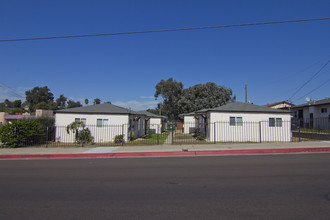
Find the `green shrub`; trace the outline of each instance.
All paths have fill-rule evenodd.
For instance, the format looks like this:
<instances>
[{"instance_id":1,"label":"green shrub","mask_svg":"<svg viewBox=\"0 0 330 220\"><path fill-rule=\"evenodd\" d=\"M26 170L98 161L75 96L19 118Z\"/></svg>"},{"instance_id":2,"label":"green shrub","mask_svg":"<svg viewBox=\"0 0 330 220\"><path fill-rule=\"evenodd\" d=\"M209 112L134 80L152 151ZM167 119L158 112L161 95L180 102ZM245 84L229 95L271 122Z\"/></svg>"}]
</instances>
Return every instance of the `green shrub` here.
<instances>
[{"instance_id":1,"label":"green shrub","mask_svg":"<svg viewBox=\"0 0 330 220\"><path fill-rule=\"evenodd\" d=\"M41 124L35 120L30 120L22 119L24 120L19 120L13 121L9 124L0 127L0 142L1 142L3 146L15 148L16 147L30 145L37 144L43 141L44 138L46 133L45 130Z\"/></svg>"},{"instance_id":2,"label":"green shrub","mask_svg":"<svg viewBox=\"0 0 330 220\"><path fill-rule=\"evenodd\" d=\"M33 119L40 123L43 127L53 127L55 125L55 121L54 117L40 117Z\"/></svg>"},{"instance_id":3,"label":"green shrub","mask_svg":"<svg viewBox=\"0 0 330 220\"><path fill-rule=\"evenodd\" d=\"M151 139L152 138L152 134L150 133L149 133L143 137L145 138L143 139Z\"/></svg>"},{"instance_id":4,"label":"green shrub","mask_svg":"<svg viewBox=\"0 0 330 220\"><path fill-rule=\"evenodd\" d=\"M133 132L131 132L130 135L130 140L134 140L135 133Z\"/></svg>"},{"instance_id":5,"label":"green shrub","mask_svg":"<svg viewBox=\"0 0 330 220\"><path fill-rule=\"evenodd\" d=\"M205 140L206 138L206 137L205 133L200 133L196 138L196 140Z\"/></svg>"},{"instance_id":6,"label":"green shrub","mask_svg":"<svg viewBox=\"0 0 330 220\"><path fill-rule=\"evenodd\" d=\"M123 135L116 135L114 139L114 142L117 143L123 143L124 139L123 141Z\"/></svg>"},{"instance_id":7,"label":"green shrub","mask_svg":"<svg viewBox=\"0 0 330 220\"><path fill-rule=\"evenodd\" d=\"M192 136L196 138L199 136L200 136L201 132L200 131L200 127L196 127L195 126L194 131Z\"/></svg>"},{"instance_id":8,"label":"green shrub","mask_svg":"<svg viewBox=\"0 0 330 220\"><path fill-rule=\"evenodd\" d=\"M78 142L80 142L94 144L94 138L91 134L90 130L87 128L83 129L82 130L77 132L77 138Z\"/></svg>"},{"instance_id":9,"label":"green shrub","mask_svg":"<svg viewBox=\"0 0 330 220\"><path fill-rule=\"evenodd\" d=\"M72 122L72 123L68 125L66 129L67 129L67 133L70 134L70 130L74 135L75 133L75 137L76 143L88 143L93 144L94 142L94 137L91 136L91 133L89 129L87 128L85 128L85 124L82 122Z\"/></svg>"}]
</instances>

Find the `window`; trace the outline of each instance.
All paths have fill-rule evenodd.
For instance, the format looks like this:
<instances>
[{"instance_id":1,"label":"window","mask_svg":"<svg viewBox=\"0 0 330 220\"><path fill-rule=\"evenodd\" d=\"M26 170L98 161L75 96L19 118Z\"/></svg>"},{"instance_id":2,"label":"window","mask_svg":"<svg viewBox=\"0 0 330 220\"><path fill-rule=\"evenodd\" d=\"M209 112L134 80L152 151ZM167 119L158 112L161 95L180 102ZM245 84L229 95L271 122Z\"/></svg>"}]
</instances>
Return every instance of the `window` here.
<instances>
[{"instance_id":1,"label":"window","mask_svg":"<svg viewBox=\"0 0 330 220\"><path fill-rule=\"evenodd\" d=\"M276 118L276 122L275 126L278 127L282 127L282 118Z\"/></svg>"},{"instance_id":2,"label":"window","mask_svg":"<svg viewBox=\"0 0 330 220\"><path fill-rule=\"evenodd\" d=\"M75 122L83 122L85 126L86 124L86 118L75 118Z\"/></svg>"},{"instance_id":3,"label":"window","mask_svg":"<svg viewBox=\"0 0 330 220\"><path fill-rule=\"evenodd\" d=\"M104 127L109 125L109 120L107 119L97 119L97 127Z\"/></svg>"},{"instance_id":4,"label":"window","mask_svg":"<svg viewBox=\"0 0 330 220\"><path fill-rule=\"evenodd\" d=\"M236 120L237 118L236 122L237 120L236 125L239 126L243 126L243 124L242 117L237 117Z\"/></svg>"},{"instance_id":5,"label":"window","mask_svg":"<svg viewBox=\"0 0 330 220\"><path fill-rule=\"evenodd\" d=\"M230 126L235 126L236 124L235 117L230 117Z\"/></svg>"},{"instance_id":6,"label":"window","mask_svg":"<svg viewBox=\"0 0 330 220\"><path fill-rule=\"evenodd\" d=\"M269 118L269 127L282 127L282 118Z\"/></svg>"},{"instance_id":7,"label":"window","mask_svg":"<svg viewBox=\"0 0 330 220\"><path fill-rule=\"evenodd\" d=\"M327 113L327 108L321 108L321 113Z\"/></svg>"},{"instance_id":8,"label":"window","mask_svg":"<svg viewBox=\"0 0 330 220\"><path fill-rule=\"evenodd\" d=\"M230 126L243 126L243 122L242 117L230 117Z\"/></svg>"}]
</instances>

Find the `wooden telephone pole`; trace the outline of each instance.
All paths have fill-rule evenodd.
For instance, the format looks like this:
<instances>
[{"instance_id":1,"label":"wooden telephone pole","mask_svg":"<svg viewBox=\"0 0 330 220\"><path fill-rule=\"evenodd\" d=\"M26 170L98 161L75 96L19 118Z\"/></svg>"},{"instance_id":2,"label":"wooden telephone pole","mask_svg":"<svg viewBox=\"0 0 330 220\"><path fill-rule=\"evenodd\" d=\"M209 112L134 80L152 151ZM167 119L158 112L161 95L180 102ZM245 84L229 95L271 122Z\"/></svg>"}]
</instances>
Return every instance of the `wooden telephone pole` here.
<instances>
[{"instance_id":1,"label":"wooden telephone pole","mask_svg":"<svg viewBox=\"0 0 330 220\"><path fill-rule=\"evenodd\" d=\"M245 103L248 103L247 98L247 84L245 84Z\"/></svg>"}]
</instances>

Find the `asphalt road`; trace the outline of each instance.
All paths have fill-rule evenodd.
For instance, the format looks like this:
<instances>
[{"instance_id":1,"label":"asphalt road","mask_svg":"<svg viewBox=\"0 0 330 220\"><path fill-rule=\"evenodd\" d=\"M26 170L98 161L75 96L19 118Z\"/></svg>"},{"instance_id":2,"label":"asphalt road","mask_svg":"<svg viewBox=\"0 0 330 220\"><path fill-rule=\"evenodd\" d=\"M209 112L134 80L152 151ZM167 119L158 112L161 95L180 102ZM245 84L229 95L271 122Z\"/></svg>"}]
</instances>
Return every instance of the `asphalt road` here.
<instances>
[{"instance_id":1,"label":"asphalt road","mask_svg":"<svg viewBox=\"0 0 330 220\"><path fill-rule=\"evenodd\" d=\"M175 158L102 159L44 160L32 160L0 161L0 219L180 219L319 219L330 219L330 153L320 154L284 155L238 156Z\"/></svg>"}]
</instances>

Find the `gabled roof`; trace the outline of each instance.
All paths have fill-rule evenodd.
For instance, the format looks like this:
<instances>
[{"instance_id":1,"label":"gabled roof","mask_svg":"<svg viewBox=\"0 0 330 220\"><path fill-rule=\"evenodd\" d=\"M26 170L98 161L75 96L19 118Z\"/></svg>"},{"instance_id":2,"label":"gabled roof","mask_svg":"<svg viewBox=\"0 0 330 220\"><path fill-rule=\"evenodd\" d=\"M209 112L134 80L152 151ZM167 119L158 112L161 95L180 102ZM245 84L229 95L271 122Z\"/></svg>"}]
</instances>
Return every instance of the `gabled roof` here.
<instances>
[{"instance_id":1,"label":"gabled roof","mask_svg":"<svg viewBox=\"0 0 330 220\"><path fill-rule=\"evenodd\" d=\"M316 101L316 100L311 102L299 105L298 105L292 108L298 108L310 106L314 106L323 105L330 104L330 100L327 96L327 98L320 100Z\"/></svg>"},{"instance_id":2,"label":"gabled roof","mask_svg":"<svg viewBox=\"0 0 330 220\"><path fill-rule=\"evenodd\" d=\"M148 118L162 118L166 119L168 117L164 116L158 115L151 113L147 111L138 111L138 113L146 115Z\"/></svg>"},{"instance_id":3,"label":"gabled roof","mask_svg":"<svg viewBox=\"0 0 330 220\"><path fill-rule=\"evenodd\" d=\"M140 114L131 110L108 103L102 103L104 104L99 104L87 106L72 108L60 110L55 111L55 113L71 113L90 114Z\"/></svg>"},{"instance_id":4,"label":"gabled roof","mask_svg":"<svg viewBox=\"0 0 330 220\"><path fill-rule=\"evenodd\" d=\"M210 111L215 112L246 112L265 113L287 113L289 114L290 112L286 110L275 109L263 106L256 105L254 104L250 104L239 102L232 102L234 103L229 103L229 104L214 108L210 109L206 109L198 111L196 112L199 113L205 113Z\"/></svg>"},{"instance_id":5,"label":"gabled roof","mask_svg":"<svg viewBox=\"0 0 330 220\"><path fill-rule=\"evenodd\" d=\"M291 103L286 101L281 101L283 102L279 102L263 105L263 106L267 107L271 107L281 104L286 104L290 106L295 106L295 105Z\"/></svg>"}]
</instances>

